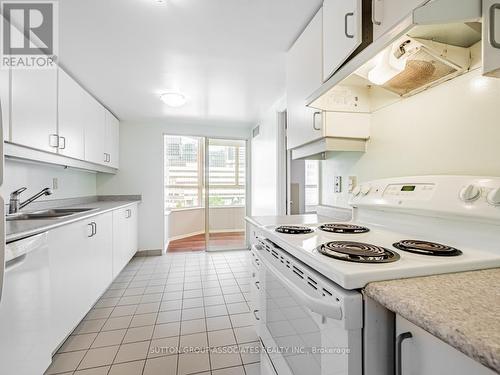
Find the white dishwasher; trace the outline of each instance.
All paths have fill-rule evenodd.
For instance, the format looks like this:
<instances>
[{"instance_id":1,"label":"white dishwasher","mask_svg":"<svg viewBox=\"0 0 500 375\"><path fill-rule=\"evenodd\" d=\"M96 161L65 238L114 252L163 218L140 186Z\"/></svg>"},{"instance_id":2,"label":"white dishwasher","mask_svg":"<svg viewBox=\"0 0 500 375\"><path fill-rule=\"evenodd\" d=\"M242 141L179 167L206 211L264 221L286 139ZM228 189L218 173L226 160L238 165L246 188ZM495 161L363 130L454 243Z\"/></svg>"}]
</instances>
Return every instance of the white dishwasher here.
<instances>
[{"instance_id":1,"label":"white dishwasher","mask_svg":"<svg viewBox=\"0 0 500 375\"><path fill-rule=\"evenodd\" d=\"M38 235L7 244L5 249L4 280L0 296L0 373L5 374L27 375L42 374L51 363L50 336L50 289L49 256L46 233Z\"/></svg>"}]
</instances>

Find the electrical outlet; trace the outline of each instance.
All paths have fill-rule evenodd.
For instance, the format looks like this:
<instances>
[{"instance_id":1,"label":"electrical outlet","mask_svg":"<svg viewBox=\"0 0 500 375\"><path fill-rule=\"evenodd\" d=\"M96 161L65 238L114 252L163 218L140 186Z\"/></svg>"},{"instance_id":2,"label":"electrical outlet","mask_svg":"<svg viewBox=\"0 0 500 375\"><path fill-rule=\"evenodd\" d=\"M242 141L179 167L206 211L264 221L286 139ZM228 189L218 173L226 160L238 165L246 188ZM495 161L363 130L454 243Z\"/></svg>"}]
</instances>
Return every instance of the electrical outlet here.
<instances>
[{"instance_id":1,"label":"electrical outlet","mask_svg":"<svg viewBox=\"0 0 500 375\"><path fill-rule=\"evenodd\" d=\"M337 193L341 193L342 191L342 176L335 176L334 179L334 192Z\"/></svg>"},{"instance_id":2,"label":"electrical outlet","mask_svg":"<svg viewBox=\"0 0 500 375\"><path fill-rule=\"evenodd\" d=\"M53 178L52 183L52 188L53 190L57 190L58 188L58 178Z\"/></svg>"},{"instance_id":3,"label":"electrical outlet","mask_svg":"<svg viewBox=\"0 0 500 375\"><path fill-rule=\"evenodd\" d=\"M351 193L357 185L357 177L355 176L349 176L348 179L348 192Z\"/></svg>"}]
</instances>

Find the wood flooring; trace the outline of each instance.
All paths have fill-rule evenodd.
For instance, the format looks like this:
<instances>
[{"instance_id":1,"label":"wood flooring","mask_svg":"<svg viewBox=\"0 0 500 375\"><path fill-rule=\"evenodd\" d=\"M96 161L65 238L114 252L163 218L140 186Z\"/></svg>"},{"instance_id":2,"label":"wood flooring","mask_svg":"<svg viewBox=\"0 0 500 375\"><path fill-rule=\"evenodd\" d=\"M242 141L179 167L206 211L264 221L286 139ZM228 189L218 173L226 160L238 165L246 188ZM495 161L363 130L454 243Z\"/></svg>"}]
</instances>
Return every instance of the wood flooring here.
<instances>
[{"instance_id":1,"label":"wood flooring","mask_svg":"<svg viewBox=\"0 0 500 375\"><path fill-rule=\"evenodd\" d=\"M242 249L245 245L245 236L244 232L228 232L224 233L216 233L210 234L210 242L209 240L210 249ZM177 240L171 241L167 249L167 252L187 252L206 251L205 234L192 236Z\"/></svg>"}]
</instances>

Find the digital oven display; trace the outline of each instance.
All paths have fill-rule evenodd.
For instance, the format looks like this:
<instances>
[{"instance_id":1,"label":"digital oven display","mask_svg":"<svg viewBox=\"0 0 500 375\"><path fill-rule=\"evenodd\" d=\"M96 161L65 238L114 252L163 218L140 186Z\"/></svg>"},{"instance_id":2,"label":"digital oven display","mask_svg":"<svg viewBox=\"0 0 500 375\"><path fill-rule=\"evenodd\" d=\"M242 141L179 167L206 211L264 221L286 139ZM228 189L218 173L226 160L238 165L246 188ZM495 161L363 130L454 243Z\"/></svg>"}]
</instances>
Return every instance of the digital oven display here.
<instances>
[{"instance_id":1,"label":"digital oven display","mask_svg":"<svg viewBox=\"0 0 500 375\"><path fill-rule=\"evenodd\" d=\"M401 188L401 191L406 192L411 192L415 191L416 186L414 185L406 185Z\"/></svg>"}]
</instances>

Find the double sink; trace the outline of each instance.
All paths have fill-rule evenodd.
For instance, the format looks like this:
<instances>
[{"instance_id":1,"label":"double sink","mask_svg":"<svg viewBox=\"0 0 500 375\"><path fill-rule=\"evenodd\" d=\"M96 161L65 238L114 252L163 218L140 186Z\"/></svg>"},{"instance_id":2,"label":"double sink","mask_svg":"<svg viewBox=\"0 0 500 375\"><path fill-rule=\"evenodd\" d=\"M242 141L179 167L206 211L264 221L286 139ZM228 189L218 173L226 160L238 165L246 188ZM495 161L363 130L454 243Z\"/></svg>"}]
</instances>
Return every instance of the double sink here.
<instances>
[{"instance_id":1,"label":"double sink","mask_svg":"<svg viewBox=\"0 0 500 375\"><path fill-rule=\"evenodd\" d=\"M92 211L97 210L97 208L57 208L53 209L42 210L29 212L19 212L14 214L10 214L6 215L6 221L30 220L53 219L61 218Z\"/></svg>"}]
</instances>

